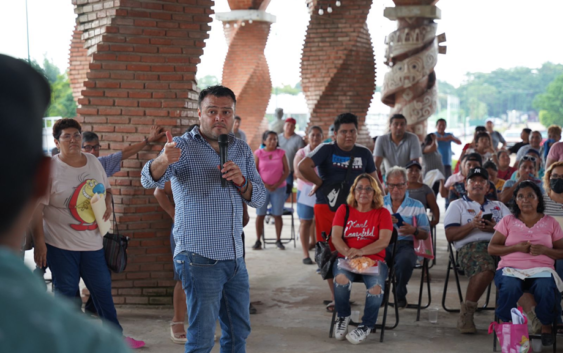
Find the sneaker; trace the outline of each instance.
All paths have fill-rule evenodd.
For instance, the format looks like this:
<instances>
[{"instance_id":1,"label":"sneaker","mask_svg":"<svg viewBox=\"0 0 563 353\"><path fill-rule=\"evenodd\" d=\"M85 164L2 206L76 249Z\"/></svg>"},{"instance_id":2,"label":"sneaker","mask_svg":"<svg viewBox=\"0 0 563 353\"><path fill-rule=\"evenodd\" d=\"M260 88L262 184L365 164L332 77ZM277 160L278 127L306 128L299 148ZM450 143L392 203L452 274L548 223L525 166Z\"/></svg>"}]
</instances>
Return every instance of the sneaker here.
<instances>
[{"instance_id":1,"label":"sneaker","mask_svg":"<svg viewBox=\"0 0 563 353\"><path fill-rule=\"evenodd\" d=\"M285 246L281 243L282 242L278 240L276 243L276 247L280 250L285 250Z\"/></svg>"},{"instance_id":2,"label":"sneaker","mask_svg":"<svg viewBox=\"0 0 563 353\"><path fill-rule=\"evenodd\" d=\"M312 258L308 257L302 260L303 264L310 265L314 264L314 262L310 259Z\"/></svg>"},{"instance_id":3,"label":"sneaker","mask_svg":"<svg viewBox=\"0 0 563 353\"><path fill-rule=\"evenodd\" d=\"M262 244L260 240L259 241L258 239L252 247L253 250L262 250Z\"/></svg>"},{"instance_id":4,"label":"sneaker","mask_svg":"<svg viewBox=\"0 0 563 353\"><path fill-rule=\"evenodd\" d=\"M124 339L128 346L132 349L137 349L145 346L145 342L144 341L136 340L130 337L125 337Z\"/></svg>"},{"instance_id":5,"label":"sneaker","mask_svg":"<svg viewBox=\"0 0 563 353\"><path fill-rule=\"evenodd\" d=\"M550 333L541 333L541 338L542 346L546 347L548 346L552 346L554 343L553 335Z\"/></svg>"},{"instance_id":6,"label":"sneaker","mask_svg":"<svg viewBox=\"0 0 563 353\"><path fill-rule=\"evenodd\" d=\"M347 332L348 326L350 320L350 316L346 317L338 317L335 322L334 331L334 335L337 340L343 340Z\"/></svg>"},{"instance_id":7,"label":"sneaker","mask_svg":"<svg viewBox=\"0 0 563 353\"><path fill-rule=\"evenodd\" d=\"M526 313L526 314L528 318L528 322L529 334L539 334L541 333L542 325L538 318L537 317L533 308L530 312Z\"/></svg>"},{"instance_id":8,"label":"sneaker","mask_svg":"<svg viewBox=\"0 0 563 353\"><path fill-rule=\"evenodd\" d=\"M461 304L460 315L458 319L457 327L460 333L469 334L476 333L476 327L474 323L474 314L477 308L477 302L472 302L467 301Z\"/></svg>"},{"instance_id":9,"label":"sneaker","mask_svg":"<svg viewBox=\"0 0 563 353\"><path fill-rule=\"evenodd\" d=\"M399 310L400 309L404 309L406 308L408 304L406 298L404 299L399 299L397 300L397 304L396 304Z\"/></svg>"},{"instance_id":10,"label":"sneaker","mask_svg":"<svg viewBox=\"0 0 563 353\"><path fill-rule=\"evenodd\" d=\"M351 343L354 344L358 344L365 340L367 338L371 331L367 326L363 325L359 325L357 328L346 335L346 339Z\"/></svg>"}]
</instances>

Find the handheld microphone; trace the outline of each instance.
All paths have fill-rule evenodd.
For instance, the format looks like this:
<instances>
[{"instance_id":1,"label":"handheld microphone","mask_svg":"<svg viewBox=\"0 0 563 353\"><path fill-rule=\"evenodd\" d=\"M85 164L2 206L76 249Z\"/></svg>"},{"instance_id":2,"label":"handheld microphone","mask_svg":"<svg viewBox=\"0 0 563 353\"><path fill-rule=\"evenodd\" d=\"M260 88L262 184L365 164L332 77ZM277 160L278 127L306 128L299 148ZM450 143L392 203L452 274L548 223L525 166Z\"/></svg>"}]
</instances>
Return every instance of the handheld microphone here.
<instances>
[{"instance_id":1,"label":"handheld microphone","mask_svg":"<svg viewBox=\"0 0 563 353\"><path fill-rule=\"evenodd\" d=\"M226 134L220 134L218 138L219 149L220 153L220 168L222 169L224 165L227 161L228 151L228 135ZM226 188L227 184L227 180L223 178L221 173L221 186Z\"/></svg>"}]
</instances>

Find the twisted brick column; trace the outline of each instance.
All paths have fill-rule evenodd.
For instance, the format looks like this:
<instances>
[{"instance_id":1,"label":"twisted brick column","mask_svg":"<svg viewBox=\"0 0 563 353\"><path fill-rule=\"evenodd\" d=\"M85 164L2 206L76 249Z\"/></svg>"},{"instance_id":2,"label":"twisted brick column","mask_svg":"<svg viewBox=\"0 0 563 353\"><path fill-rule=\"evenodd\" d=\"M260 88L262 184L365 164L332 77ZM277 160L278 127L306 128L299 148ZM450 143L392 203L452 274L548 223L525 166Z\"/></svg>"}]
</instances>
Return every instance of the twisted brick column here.
<instances>
[{"instance_id":1,"label":"twisted brick column","mask_svg":"<svg viewBox=\"0 0 563 353\"><path fill-rule=\"evenodd\" d=\"M87 74L89 70L89 66L90 60L87 49L85 49L83 40L82 39L82 32L77 30L78 25L76 25L71 40L69 60L69 80L74 100L78 103L78 101L81 97L81 92L84 88L84 83L87 79Z\"/></svg>"},{"instance_id":2,"label":"twisted brick column","mask_svg":"<svg viewBox=\"0 0 563 353\"><path fill-rule=\"evenodd\" d=\"M384 76L384 85L382 91L382 102L392 107L390 115L401 113L406 117L409 129L418 135L422 139L426 135L427 125L427 120L437 109L437 92L435 68L439 51L445 53L445 47L441 47L437 44L445 40L445 35L436 37L437 24L432 19L440 19L440 10L433 5L439 0L394 0L397 7L385 9L385 16L392 20L398 20L398 29L390 34L386 39L386 64L392 69Z\"/></svg>"},{"instance_id":3,"label":"twisted brick column","mask_svg":"<svg viewBox=\"0 0 563 353\"><path fill-rule=\"evenodd\" d=\"M153 124L161 125L176 135L183 133L188 125L197 122L197 90L195 81L196 67L200 60L210 28L213 0L184 1L178 3L162 0L73 0L79 20L71 45L70 74L74 90L80 90L78 117L85 131L92 130L100 135L103 155L120 150L133 143L142 141ZM171 295L174 284L169 239L171 220L158 205L151 190L145 190L140 183L140 170L146 161L156 157L162 146L157 144L143 150L136 156L122 162L122 170L110 180L114 196L119 232L132 238L128 249L129 263L126 272L113 275L114 299L115 303L138 304L171 304ZM84 72L84 63L88 63L88 72Z\"/></svg>"},{"instance_id":4,"label":"twisted brick column","mask_svg":"<svg viewBox=\"0 0 563 353\"><path fill-rule=\"evenodd\" d=\"M222 84L232 89L237 97L236 114L242 117L242 130L246 133L249 144L253 150L258 148L261 142L261 135L268 127L265 114L271 95L272 86L268 64L265 57L264 52L270 30L271 23L264 12L270 0L229 0L229 4L232 11L229 13L217 14L217 18L223 21L223 27L228 45L228 49L223 68Z\"/></svg>"},{"instance_id":5,"label":"twisted brick column","mask_svg":"<svg viewBox=\"0 0 563 353\"><path fill-rule=\"evenodd\" d=\"M302 54L301 67L302 86L311 116L309 125L320 125L326 134L338 113L351 112L359 117L359 130L358 143L373 148L373 143L365 126L365 120L375 88L375 62L374 53L366 21L373 0L342 1L341 7L333 7L332 13L328 13L326 6L327 2L320 3L316 0L309 0L308 4L311 11L311 17L308 27ZM318 13L322 6L324 13L321 17Z\"/></svg>"}]
</instances>

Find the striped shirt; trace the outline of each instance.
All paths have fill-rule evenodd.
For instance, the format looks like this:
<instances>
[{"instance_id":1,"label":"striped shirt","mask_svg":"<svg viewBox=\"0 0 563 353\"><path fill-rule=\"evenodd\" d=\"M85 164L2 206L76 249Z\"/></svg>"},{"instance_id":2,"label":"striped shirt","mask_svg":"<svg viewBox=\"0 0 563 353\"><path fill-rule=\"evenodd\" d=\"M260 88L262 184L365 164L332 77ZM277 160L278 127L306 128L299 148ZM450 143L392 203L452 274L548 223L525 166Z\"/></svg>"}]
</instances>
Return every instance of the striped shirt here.
<instances>
[{"instance_id":1,"label":"striped shirt","mask_svg":"<svg viewBox=\"0 0 563 353\"><path fill-rule=\"evenodd\" d=\"M220 187L220 156L202 136L197 126L191 131L180 137L173 137L177 147L182 151L179 161L170 165L163 176L157 181L152 178L150 166L154 160L149 161L143 168L141 175L142 185L146 188L158 187L163 189L166 182L170 180L175 202L175 221L173 230L176 247L174 256L184 251L193 252L212 260L232 260L243 256L243 246L241 237L243 213L242 197L231 182L227 187ZM250 201L243 201L254 208L262 206L266 199L265 187L257 171L252 152L249 146L241 140L237 139L229 133L228 158L240 168L248 183L252 183L253 190Z\"/></svg>"},{"instance_id":2,"label":"striped shirt","mask_svg":"<svg viewBox=\"0 0 563 353\"><path fill-rule=\"evenodd\" d=\"M122 151L118 151L118 152L105 156L98 157L99 162L101 163L106 173L107 177L111 177L112 176L121 170Z\"/></svg>"},{"instance_id":3,"label":"striped shirt","mask_svg":"<svg viewBox=\"0 0 563 353\"><path fill-rule=\"evenodd\" d=\"M404 222L411 225L415 225L419 229L428 233L430 232L430 227L427 215L426 210L421 202L406 196L405 197L401 205L396 212L393 212L391 198L388 193L384 198L384 206L392 215L396 213L400 214ZM413 241L413 235L403 235L399 234L398 240L408 240ZM399 228L394 223L394 227Z\"/></svg>"}]
</instances>

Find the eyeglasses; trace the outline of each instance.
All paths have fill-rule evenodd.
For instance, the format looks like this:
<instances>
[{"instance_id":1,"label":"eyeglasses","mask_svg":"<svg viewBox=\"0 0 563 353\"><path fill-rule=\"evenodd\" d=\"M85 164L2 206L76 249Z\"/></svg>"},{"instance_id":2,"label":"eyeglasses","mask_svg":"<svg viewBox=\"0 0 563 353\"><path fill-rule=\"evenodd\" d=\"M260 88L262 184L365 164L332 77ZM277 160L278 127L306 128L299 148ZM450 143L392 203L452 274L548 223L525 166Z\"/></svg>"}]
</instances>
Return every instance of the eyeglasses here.
<instances>
[{"instance_id":1,"label":"eyeglasses","mask_svg":"<svg viewBox=\"0 0 563 353\"><path fill-rule=\"evenodd\" d=\"M516 199L518 200L516 201L533 200L537 200L537 195L533 194L525 195L519 194L521 195L517 195Z\"/></svg>"},{"instance_id":2,"label":"eyeglasses","mask_svg":"<svg viewBox=\"0 0 563 353\"><path fill-rule=\"evenodd\" d=\"M83 145L82 148L83 149L88 152L93 151L91 150L98 151L99 151L101 147L102 146L98 144L96 145Z\"/></svg>"},{"instance_id":3,"label":"eyeglasses","mask_svg":"<svg viewBox=\"0 0 563 353\"><path fill-rule=\"evenodd\" d=\"M60 136L59 139L60 140L67 141L72 139L76 140L80 140L82 139L82 135L81 134L77 132L72 135L70 134L65 134Z\"/></svg>"},{"instance_id":4,"label":"eyeglasses","mask_svg":"<svg viewBox=\"0 0 563 353\"><path fill-rule=\"evenodd\" d=\"M360 193L364 191L367 193L370 193L374 191L374 189L373 188L368 186L369 187L364 187L358 186L360 187L356 187L355 190L356 191Z\"/></svg>"},{"instance_id":5,"label":"eyeglasses","mask_svg":"<svg viewBox=\"0 0 563 353\"><path fill-rule=\"evenodd\" d=\"M399 189L403 189L401 188L405 187L406 183L402 183L398 184L387 184L387 188L391 190L395 188Z\"/></svg>"},{"instance_id":6,"label":"eyeglasses","mask_svg":"<svg viewBox=\"0 0 563 353\"><path fill-rule=\"evenodd\" d=\"M528 161L527 160L534 162L536 162L536 157L528 156L526 155L522 157L522 160Z\"/></svg>"}]
</instances>

